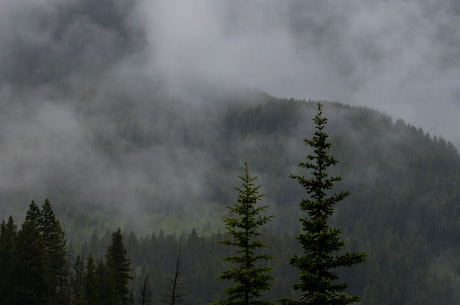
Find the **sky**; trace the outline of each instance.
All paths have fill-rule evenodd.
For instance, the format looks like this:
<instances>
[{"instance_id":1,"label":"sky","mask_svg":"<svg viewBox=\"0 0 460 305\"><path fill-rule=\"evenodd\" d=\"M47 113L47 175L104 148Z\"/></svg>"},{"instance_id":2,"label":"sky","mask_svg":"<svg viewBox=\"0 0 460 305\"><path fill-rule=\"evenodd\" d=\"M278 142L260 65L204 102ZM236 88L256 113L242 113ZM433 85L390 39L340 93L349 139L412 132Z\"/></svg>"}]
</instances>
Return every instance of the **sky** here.
<instances>
[{"instance_id":1,"label":"sky","mask_svg":"<svg viewBox=\"0 0 460 305\"><path fill-rule=\"evenodd\" d=\"M175 83L177 78L195 76L237 82L244 85L261 89L276 96L339 101L347 104L372 107L455 142L460 144L460 135L455 122L460 114L460 89L458 82L460 75L460 5L455 1L414 0L402 1L366 1L362 0L342 1L333 0L319 1L246 1L244 5L237 1L212 1L208 0L184 1L145 1L142 5L147 25L149 39L161 67Z\"/></svg>"},{"instance_id":2,"label":"sky","mask_svg":"<svg viewBox=\"0 0 460 305\"><path fill-rule=\"evenodd\" d=\"M162 86L177 94L192 80L257 88L275 96L338 101L342 103L375 108L459 144L460 138L455 122L460 113L460 89L458 85L460 70L459 50L460 44L460 5L455 1L415 0L399 1L353 0L299 1L254 0L245 2L201 0L192 1L128 0L105 0L92 4L87 0L3 0L0 4L0 65L4 88L27 77L34 81L58 82L60 74L71 79L72 85L84 86L88 77L97 75L100 70L111 69L112 75L125 84L128 78L156 78L161 74ZM138 29L145 41L133 45L131 52L138 56L120 56L116 51L123 42L116 31L117 24L110 24L113 18L122 18L124 27ZM17 66L25 65L24 60L35 66L35 73L30 73L29 69L18 70ZM67 18L78 14L80 18ZM62 62L54 67L55 60ZM67 62L75 57L77 62Z\"/></svg>"},{"instance_id":3,"label":"sky","mask_svg":"<svg viewBox=\"0 0 460 305\"><path fill-rule=\"evenodd\" d=\"M131 202L167 201L176 193L174 200L201 198L206 186L203 179L212 169L206 151L189 151L185 144L177 142L181 128L196 130L201 142L214 136L204 122L216 114L206 105L226 102L241 87L259 89L277 97L333 101L376 109L450 141L460 148L460 133L456 125L460 112L460 5L458 1L412 0L341 0L306 1L252 0L246 1L216 0L0 0L0 199L23 209L30 199L39 200L48 194L61 199L69 192L79 194L81 202L97 202L110 206L114 201ZM157 147L131 152L129 143L120 132L135 128L161 135ZM123 213L137 218L143 206L132 206ZM109 159L104 149L114 152ZM128 152L122 158L117 151Z\"/></svg>"}]
</instances>

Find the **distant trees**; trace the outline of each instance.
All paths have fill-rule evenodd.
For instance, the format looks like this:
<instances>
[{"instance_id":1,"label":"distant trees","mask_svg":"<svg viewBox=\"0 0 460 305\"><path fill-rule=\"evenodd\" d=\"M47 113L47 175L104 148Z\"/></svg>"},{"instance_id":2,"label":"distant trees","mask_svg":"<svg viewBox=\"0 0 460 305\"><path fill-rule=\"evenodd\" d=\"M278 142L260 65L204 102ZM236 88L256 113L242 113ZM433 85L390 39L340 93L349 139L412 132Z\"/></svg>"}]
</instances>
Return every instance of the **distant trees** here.
<instances>
[{"instance_id":1,"label":"distant trees","mask_svg":"<svg viewBox=\"0 0 460 305\"><path fill-rule=\"evenodd\" d=\"M120 229L112 234L112 241L107 250L106 261L100 259L96 261L89 255L84 269L84 260L78 255L72 272L70 272L65 235L48 199L44 203L41 208L32 201L26 214L25 220L18 231L11 216L7 222L1 221L0 230L0 305L20 305L25 304L34 305L131 305L134 301L127 282L131 279L131 267Z\"/></svg>"},{"instance_id":2,"label":"distant trees","mask_svg":"<svg viewBox=\"0 0 460 305\"><path fill-rule=\"evenodd\" d=\"M365 253L344 253L339 251L345 246L340 237L341 230L329 226L328 221L334 212L334 206L350 194L346 191L333 193L334 183L341 180L341 176L329 176L328 169L338 162L329 153L331 143L327 141L328 135L324 130L328 119L322 115L322 103L317 103L317 113L313 120L315 124L315 131L312 139L305 139L304 142L312 148L312 153L308 154L305 161L299 163L299 167L311 171L310 176L294 175L290 176L304 187L308 197L301 200L300 207L305 213L300 220L302 227L302 231L297 238L304 251L302 255L295 255L290 260L290 264L297 268L299 272L299 282L293 285L294 289L300 292L300 300L283 300L283 304L328 305L341 305L350 304L359 300L358 296L349 296L344 291L347 287L347 283L337 283L339 276L335 270L340 267L348 267L361 263L365 260Z\"/></svg>"},{"instance_id":3,"label":"distant trees","mask_svg":"<svg viewBox=\"0 0 460 305\"><path fill-rule=\"evenodd\" d=\"M168 305L177 305L182 304L187 293L185 290L186 289L185 284L183 277L184 273L183 267L183 263L180 250L176 258L174 270L172 274L169 279L169 283L168 292L165 296L164 303Z\"/></svg>"},{"instance_id":4,"label":"distant trees","mask_svg":"<svg viewBox=\"0 0 460 305\"><path fill-rule=\"evenodd\" d=\"M41 209L39 223L44 246L45 279L47 288L46 295L47 303L53 305L60 305L65 303L68 294L67 287L68 274L67 255L67 250L65 234L60 225L51 206L50 200L46 199Z\"/></svg>"},{"instance_id":5,"label":"distant trees","mask_svg":"<svg viewBox=\"0 0 460 305\"><path fill-rule=\"evenodd\" d=\"M138 295L136 299L136 305L151 305L152 303L152 294L151 290L149 286L149 277L150 276L146 275L143 282L142 286L139 290Z\"/></svg>"},{"instance_id":6,"label":"distant trees","mask_svg":"<svg viewBox=\"0 0 460 305\"><path fill-rule=\"evenodd\" d=\"M123 237L120 229L112 234L112 240L111 244L108 249L106 256L106 263L109 274L113 277L115 284L115 288L116 292L120 299L122 305L128 305L130 302L130 290L128 287L128 282L132 277L130 273L131 269L130 259L127 256L127 251L124 245L123 241Z\"/></svg>"},{"instance_id":7,"label":"distant trees","mask_svg":"<svg viewBox=\"0 0 460 305\"><path fill-rule=\"evenodd\" d=\"M9 272L10 278L2 278L1 282L10 282L2 295L3 300L9 300L7 304L66 304L67 290L67 276L66 243L64 234L52 210L50 203L47 199L41 209L32 201L26 214L26 218L15 238L14 235L14 227L12 217L3 227L1 236L0 248L10 247L8 252L2 252L3 256L2 261L9 262L9 266L5 268L6 276Z\"/></svg>"},{"instance_id":8,"label":"distant trees","mask_svg":"<svg viewBox=\"0 0 460 305\"><path fill-rule=\"evenodd\" d=\"M12 217L9 217L7 223L3 220L0 227L0 295L1 297L0 304L12 304L12 292L14 288L13 276L14 266L14 261L15 257L14 254L17 237L17 227Z\"/></svg>"},{"instance_id":9,"label":"distant trees","mask_svg":"<svg viewBox=\"0 0 460 305\"><path fill-rule=\"evenodd\" d=\"M233 216L223 218L224 220L229 237L221 242L234 248L236 252L231 256L225 257L225 261L231 263L234 267L224 271L219 275L219 279L224 280L229 280L233 282L233 286L225 289L224 292L228 298L216 303L220 305L233 304L271 304L262 298L263 292L270 289L270 275L271 267L262 264L260 263L271 259L271 256L261 253L261 249L269 247L268 245L260 240L261 231L261 227L269 221L274 216L266 216L263 213L267 206L257 206L258 202L263 195L259 194L260 185L255 185L254 181L258 178L250 176L247 162L244 166L243 175L239 177L242 183L241 187L236 189L238 193L237 202L233 205L228 207Z\"/></svg>"}]
</instances>

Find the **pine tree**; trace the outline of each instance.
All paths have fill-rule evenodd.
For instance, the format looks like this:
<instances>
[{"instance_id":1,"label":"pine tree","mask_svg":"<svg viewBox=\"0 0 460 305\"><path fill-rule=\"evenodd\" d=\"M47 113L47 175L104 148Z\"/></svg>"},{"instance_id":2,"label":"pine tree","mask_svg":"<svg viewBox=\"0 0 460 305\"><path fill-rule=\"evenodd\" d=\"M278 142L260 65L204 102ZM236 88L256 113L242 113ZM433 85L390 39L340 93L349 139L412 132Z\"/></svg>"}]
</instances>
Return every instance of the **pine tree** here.
<instances>
[{"instance_id":1,"label":"pine tree","mask_svg":"<svg viewBox=\"0 0 460 305\"><path fill-rule=\"evenodd\" d=\"M112 242L108 249L106 256L106 262L108 270L112 274L115 281L115 287L118 294L122 302L122 305L128 305L130 302L130 291L128 287L128 281L132 278L130 274L131 270L131 264L129 259L127 255L127 251L124 245L123 241L123 237L120 229L112 234Z\"/></svg>"},{"instance_id":2,"label":"pine tree","mask_svg":"<svg viewBox=\"0 0 460 305\"><path fill-rule=\"evenodd\" d=\"M10 216L7 222L2 221L0 229L0 297L1 295L0 303L1 305L5 304L11 304L12 298L13 284L11 280L13 276L13 269L12 269L14 261L14 249L16 244L17 234L17 228L12 217Z\"/></svg>"},{"instance_id":3,"label":"pine tree","mask_svg":"<svg viewBox=\"0 0 460 305\"><path fill-rule=\"evenodd\" d=\"M271 304L262 297L263 292L270 289L270 275L271 267L261 263L269 260L273 257L261 253L261 249L268 248L268 245L259 239L261 234L260 227L267 223L274 216L266 216L262 214L267 207L256 205L263 195L259 194L260 186L253 183L258 178L250 176L247 163L245 163L243 176L238 176L242 182L241 188L236 188L238 193L237 202L233 205L228 207L231 212L234 216L224 218L229 237L220 243L236 248L233 256L226 257L224 260L234 265L234 268L224 271L220 274L219 279L233 281L234 285L224 290L228 298L216 303L221 305L234 304Z\"/></svg>"},{"instance_id":4,"label":"pine tree","mask_svg":"<svg viewBox=\"0 0 460 305\"><path fill-rule=\"evenodd\" d=\"M26 211L26 216L25 221L28 222L32 222L36 228L40 230L41 224L41 213L40 209L36 203L32 200L29 206L29 208L27 212Z\"/></svg>"},{"instance_id":5,"label":"pine tree","mask_svg":"<svg viewBox=\"0 0 460 305\"><path fill-rule=\"evenodd\" d=\"M49 304L54 305L54 304L63 305L66 299L66 292L68 274L67 273L67 254L65 234L61 227L59 222L56 217L49 200L46 199L40 211L40 224L41 234L44 242L45 250L45 273L47 285L47 297Z\"/></svg>"},{"instance_id":6,"label":"pine tree","mask_svg":"<svg viewBox=\"0 0 460 305\"><path fill-rule=\"evenodd\" d=\"M94 287L94 291L96 294L96 298L94 302L89 298L88 299L89 304L100 305L125 305L120 295L117 284L118 284L119 278L117 278L113 268L110 267L101 260L99 260L96 267L95 272L96 284Z\"/></svg>"},{"instance_id":7,"label":"pine tree","mask_svg":"<svg viewBox=\"0 0 460 305\"><path fill-rule=\"evenodd\" d=\"M327 140L328 134L324 131L328 119L323 116L322 103L317 103L317 113L313 120L315 124L315 132L313 137L303 141L313 149L313 153L307 155L306 161L299 163L299 167L311 171L311 176L291 175L292 178L305 188L308 197L301 200L299 208L307 214L300 220L302 227L302 231L297 238L303 249L304 253L300 256L296 255L290 259L290 264L297 268L299 272L299 282L293 285L294 289L300 292L300 300L283 300L283 304L334 305L341 305L350 304L358 301L360 297L347 295L344 291L347 287L347 283L338 283L339 277L335 269L342 267L348 267L361 263L365 260L365 253L344 253L340 251L345 245L340 236L341 229L328 226L328 218L333 215L335 205L347 197L350 192L344 191L336 193L331 192L335 183L341 180L341 176L329 176L328 171L329 167L334 165L338 162L328 153L331 145Z\"/></svg>"},{"instance_id":8,"label":"pine tree","mask_svg":"<svg viewBox=\"0 0 460 305\"><path fill-rule=\"evenodd\" d=\"M46 304L46 287L47 287L45 275L45 252L43 240L40 234L40 230L36 225L33 217L26 217L26 221L22 225L21 229L18 233L17 239L15 244L14 253L13 276L12 281L14 286L13 291L13 301L9 304L14 304L23 305L21 304L37 305ZM31 210L35 211L34 205Z\"/></svg>"}]
</instances>

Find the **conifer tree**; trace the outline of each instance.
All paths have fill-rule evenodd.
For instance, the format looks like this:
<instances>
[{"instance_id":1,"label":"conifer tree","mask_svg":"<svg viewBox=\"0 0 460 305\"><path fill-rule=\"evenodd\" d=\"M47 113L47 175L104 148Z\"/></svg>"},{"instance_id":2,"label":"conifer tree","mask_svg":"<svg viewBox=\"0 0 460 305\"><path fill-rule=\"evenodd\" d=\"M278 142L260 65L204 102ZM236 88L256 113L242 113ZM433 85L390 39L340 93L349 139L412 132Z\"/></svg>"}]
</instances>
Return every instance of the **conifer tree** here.
<instances>
[{"instance_id":1,"label":"conifer tree","mask_svg":"<svg viewBox=\"0 0 460 305\"><path fill-rule=\"evenodd\" d=\"M13 284L11 280L13 276L13 265L15 257L14 250L16 245L17 233L17 228L12 217L10 216L7 222L2 221L0 228L0 295L1 297L0 304L11 304L12 298Z\"/></svg>"},{"instance_id":2,"label":"conifer tree","mask_svg":"<svg viewBox=\"0 0 460 305\"><path fill-rule=\"evenodd\" d=\"M40 211L40 227L45 249L45 273L47 285L47 296L49 304L54 305L54 304L63 305L66 299L66 291L68 274L67 273L67 254L65 234L61 227L59 222L56 217L53 209L49 200L46 199Z\"/></svg>"},{"instance_id":3,"label":"conifer tree","mask_svg":"<svg viewBox=\"0 0 460 305\"><path fill-rule=\"evenodd\" d=\"M31 222L34 224L35 228L39 229L40 232L41 230L40 231L41 223L41 212L39 206L32 200L29 206L29 208L27 212L26 211L26 216L25 221L30 222Z\"/></svg>"},{"instance_id":4,"label":"conifer tree","mask_svg":"<svg viewBox=\"0 0 460 305\"><path fill-rule=\"evenodd\" d=\"M31 304L37 305L46 304L46 288L47 288L45 275L45 253L43 239L41 238L40 231L33 220L33 217L26 217L25 221L22 225L17 237L14 250L13 276L12 280L13 284L13 299L10 304L14 305ZM35 211L34 205L31 210Z\"/></svg>"},{"instance_id":5,"label":"conifer tree","mask_svg":"<svg viewBox=\"0 0 460 305\"><path fill-rule=\"evenodd\" d=\"M334 183L341 180L341 176L329 176L328 171L329 167L334 165L338 162L329 153L331 143L327 141L328 135L324 130L328 119L323 116L322 103L317 103L317 113L313 120L315 124L315 133L311 139L304 139L304 142L312 148L313 152L307 155L306 160L299 163L299 167L311 172L309 176L297 175L290 176L304 187L308 196L300 201L300 208L306 214L300 219L302 231L297 238L304 251L303 255L296 255L290 259L290 264L297 268L299 272L299 282L293 285L294 289L300 292L300 300L283 300L283 304L328 305L341 305L350 304L358 301L360 297L347 295L344 291L347 287L347 283L338 283L339 277L335 269L342 267L348 267L361 263L365 260L365 253L343 253L342 249L344 244L340 236L341 229L328 226L328 218L333 215L335 205L346 198L350 193L346 191L333 193Z\"/></svg>"},{"instance_id":6,"label":"conifer tree","mask_svg":"<svg viewBox=\"0 0 460 305\"><path fill-rule=\"evenodd\" d=\"M268 245L260 240L260 228L269 221L273 216L262 215L267 206L258 206L257 204L263 195L259 193L260 185L255 185L254 181L258 178L250 176L247 163L245 163L243 176L239 176L242 183L241 187L236 188L238 194L236 203L228 208L233 215L224 219L229 238L220 242L235 249L234 255L224 258L225 261L233 264L234 268L224 271L219 275L218 279L232 281L234 285L224 290L227 298L216 303L220 305L241 304L241 305L258 304L271 304L266 300L262 298L263 292L270 289L270 283L271 277L269 274L272 268L262 263L271 259L272 257L261 252L262 248L268 248Z\"/></svg>"},{"instance_id":7,"label":"conifer tree","mask_svg":"<svg viewBox=\"0 0 460 305\"><path fill-rule=\"evenodd\" d=\"M124 245L123 241L123 237L120 229L112 234L112 240L111 244L108 249L106 256L106 262L108 270L113 276L115 283L115 287L118 294L122 302L122 305L128 305L130 302L130 291L128 287L128 283L131 278L131 264L129 259L127 255L127 251Z\"/></svg>"}]
</instances>

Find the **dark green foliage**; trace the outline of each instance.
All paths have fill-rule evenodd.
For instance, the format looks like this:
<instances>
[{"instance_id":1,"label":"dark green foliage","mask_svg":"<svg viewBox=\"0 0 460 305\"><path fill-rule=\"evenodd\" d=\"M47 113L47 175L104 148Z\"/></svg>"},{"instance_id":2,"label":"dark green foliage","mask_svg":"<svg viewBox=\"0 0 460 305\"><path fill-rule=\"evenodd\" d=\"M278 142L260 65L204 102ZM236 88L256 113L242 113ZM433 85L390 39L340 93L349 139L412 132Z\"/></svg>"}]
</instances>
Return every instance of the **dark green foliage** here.
<instances>
[{"instance_id":1,"label":"dark green foliage","mask_svg":"<svg viewBox=\"0 0 460 305\"><path fill-rule=\"evenodd\" d=\"M10 280L13 278L14 251L16 246L17 234L17 228L12 217L10 216L7 222L2 221L0 228L0 295L1 297L0 304L11 304L12 300L12 292L14 288L14 283Z\"/></svg>"},{"instance_id":2,"label":"dark green foliage","mask_svg":"<svg viewBox=\"0 0 460 305\"><path fill-rule=\"evenodd\" d=\"M13 285L12 294L12 300L10 304L19 305L27 304L30 305L37 305L46 304L47 294L47 285L45 273L46 268L45 263L45 248L41 233L35 222L33 217L28 217L22 225L21 229L18 233L17 240L15 244L14 253L13 273L12 281ZM28 211L35 211L35 206L31 205L32 210Z\"/></svg>"},{"instance_id":3,"label":"dark green foliage","mask_svg":"<svg viewBox=\"0 0 460 305\"><path fill-rule=\"evenodd\" d=\"M253 183L258 178L250 176L247 163L245 163L243 175L239 177L242 182L242 186L236 189L238 193L237 202L233 205L228 207L233 216L224 218L229 238L222 241L223 244L230 246L235 250L234 254L225 258L225 261L231 263L234 268L223 271L220 275L218 279L232 281L234 285L223 290L227 296L227 298L215 304L271 304L262 297L263 293L270 289L270 272L272 268L260 263L271 259L271 256L261 253L261 248L266 248L269 246L260 240L261 230L261 226L265 225L273 216L266 216L262 214L267 207L256 205L263 195L259 194L260 186Z\"/></svg>"},{"instance_id":4,"label":"dark green foliage","mask_svg":"<svg viewBox=\"0 0 460 305\"><path fill-rule=\"evenodd\" d=\"M106 258L107 269L110 275L112 275L115 281L115 287L116 291L122 302L122 305L128 305L130 300L130 291L128 287L128 283L131 278L131 264L129 259L127 256L127 251L124 245L123 241L123 237L119 228L117 231L112 234L112 242L107 251Z\"/></svg>"},{"instance_id":5,"label":"dark green foliage","mask_svg":"<svg viewBox=\"0 0 460 305\"><path fill-rule=\"evenodd\" d=\"M83 285L83 278L85 270L84 271L83 260L80 255L78 255L74 264L73 265L73 269L70 274L70 288L71 286L70 299L72 300L71 305L85 305L86 303L85 287Z\"/></svg>"},{"instance_id":6,"label":"dark green foliage","mask_svg":"<svg viewBox=\"0 0 460 305\"><path fill-rule=\"evenodd\" d=\"M68 297L67 282L68 278L67 259L67 251L65 235L64 231L61 228L60 224L55 215L49 200L47 198L42 207L40 215L40 229L44 244L45 254L45 273L47 288L47 302L52 305L64 305Z\"/></svg>"},{"instance_id":7,"label":"dark green foliage","mask_svg":"<svg viewBox=\"0 0 460 305\"><path fill-rule=\"evenodd\" d=\"M329 119L328 128L332 144L331 153L341 161L334 167L333 174L341 173L343 180L340 186L354 194L343 204L338 204L330 224L343 229L344 251L364 250L368 255L368 263L350 268L341 268L337 273L349 286L347 290L352 295L362 295L362 305L459 304L460 262L458 237L460 212L458 186L460 182L460 156L453 145L441 138L430 136L420 129L370 109L327 103L323 103ZM173 272L175 259L179 246L187 258L187 289L194 304L206 304L222 298L225 281L216 281L215 276L223 269L221 257L233 255L228 248L217 245L215 241L225 239L212 224L217 223L221 215L219 203L230 201L233 197L228 181L239 172L235 160L246 159L263 178L264 188L277 218L268 224L265 240L276 257L271 261L273 280L266 297L272 302L284 296L294 299L298 296L288 286L299 277L287 262L292 255L301 251L299 244L292 235L300 227L298 206L290 204L302 198L303 189L286 178L292 171L292 166L305 155L305 146L298 140L307 132L313 132L310 121L315 111L315 103L272 99L268 103L261 102L257 105L249 103L224 112L215 133L218 138L210 138L209 132L197 137L192 127L187 130L187 147L194 151L195 145L213 157L213 169L206 178L212 210L204 215L193 205L185 214L173 198L170 209L150 222L150 227L129 237L126 244L132 263L134 277L132 287L139 289L146 274L150 274L152 293L152 304L160 304L164 291L168 290L168 276ZM58 198L56 212L76 253L86 258L91 251L97 263L105 254L111 242L112 224L126 220L124 215L117 219L91 202L81 202L81 192L72 193L53 180L49 196ZM106 139L116 146L127 141L130 152L138 153L156 143L158 136L146 125L146 142L138 141L127 132L121 141L109 134ZM6 207L18 201L2 192L2 217L8 216ZM177 217L177 213L182 213L183 227L174 227L176 235L170 231L169 218ZM163 212L163 206L154 204L147 195L146 213ZM8 242L0 246L9 253L16 247ZM0 304L12 304L7 295L1 294ZM212 223L208 228L196 223L196 214L201 221ZM124 149L113 151L122 162ZM163 142L169 134L162 129L160 138ZM72 251L69 255L70 266L76 261ZM163 233L158 233L163 224L169 225ZM0 275L10 272L1 268ZM7 284L14 285L9 276ZM208 206L204 199L201 206Z\"/></svg>"},{"instance_id":8,"label":"dark green foliage","mask_svg":"<svg viewBox=\"0 0 460 305\"><path fill-rule=\"evenodd\" d=\"M361 263L365 260L365 253L340 252L345 245L340 236L341 230L330 226L328 220L333 214L335 205L346 198L350 194L345 191L337 193L332 193L334 183L342 179L338 176L332 176L328 175L329 168L338 162L329 153L331 144L327 140L328 134L324 131L327 121L322 112L322 103L317 103L318 111L313 120L316 128L314 135L311 139L304 139L305 143L313 149L312 153L308 154L305 161L299 163L299 167L311 171L311 176L291 175L297 182L305 188L308 197L301 200L300 207L306 214L300 220L302 227L302 231L297 238L303 249L303 255L295 255L289 262L299 270L299 282L293 285L294 290L301 292L299 301L285 300L285 304L334 305L341 305L350 304L359 300L358 296L350 296L343 292L347 287L347 283L337 283L339 276L336 270L340 267L348 267Z\"/></svg>"}]
</instances>

